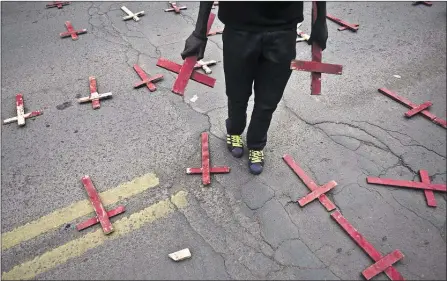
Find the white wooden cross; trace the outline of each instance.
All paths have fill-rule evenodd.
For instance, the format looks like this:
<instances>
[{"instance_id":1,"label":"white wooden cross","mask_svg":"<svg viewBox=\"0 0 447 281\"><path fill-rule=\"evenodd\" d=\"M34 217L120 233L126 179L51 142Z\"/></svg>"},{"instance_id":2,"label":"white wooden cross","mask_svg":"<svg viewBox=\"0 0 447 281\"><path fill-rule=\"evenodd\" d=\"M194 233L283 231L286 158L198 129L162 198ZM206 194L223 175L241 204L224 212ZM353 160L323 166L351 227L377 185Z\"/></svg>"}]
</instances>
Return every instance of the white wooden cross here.
<instances>
[{"instance_id":1,"label":"white wooden cross","mask_svg":"<svg viewBox=\"0 0 447 281\"><path fill-rule=\"evenodd\" d=\"M122 6L121 9L127 14L128 14L127 16L123 17L123 20L135 19L133 20L138 21L141 19L137 16L142 16L144 15L144 11L141 11L134 14L134 13L129 10L129 9L124 6Z\"/></svg>"},{"instance_id":2,"label":"white wooden cross","mask_svg":"<svg viewBox=\"0 0 447 281\"><path fill-rule=\"evenodd\" d=\"M211 74L212 72L212 71L208 66L214 65L218 62L214 60L207 61L199 60L194 67L195 69L200 68L202 68L206 74Z\"/></svg>"},{"instance_id":3,"label":"white wooden cross","mask_svg":"<svg viewBox=\"0 0 447 281\"><path fill-rule=\"evenodd\" d=\"M41 111L33 111L25 114L24 111L24 103L22 94L17 94L16 97L17 117L12 117L4 120L2 124L8 124L17 121L18 125L20 126L24 126L25 124L25 119L34 117L43 114L43 112Z\"/></svg>"}]
</instances>

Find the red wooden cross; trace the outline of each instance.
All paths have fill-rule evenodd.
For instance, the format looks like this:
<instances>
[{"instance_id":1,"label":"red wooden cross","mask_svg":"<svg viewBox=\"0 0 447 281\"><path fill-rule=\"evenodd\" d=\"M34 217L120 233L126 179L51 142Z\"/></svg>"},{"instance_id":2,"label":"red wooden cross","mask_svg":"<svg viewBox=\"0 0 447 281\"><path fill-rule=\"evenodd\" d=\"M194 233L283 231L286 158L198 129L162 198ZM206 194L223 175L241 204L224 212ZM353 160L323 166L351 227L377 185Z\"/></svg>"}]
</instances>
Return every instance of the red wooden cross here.
<instances>
[{"instance_id":1,"label":"red wooden cross","mask_svg":"<svg viewBox=\"0 0 447 281\"><path fill-rule=\"evenodd\" d=\"M311 72L311 95L319 95L321 92L321 73L333 74L342 75L342 66L322 63L322 50L316 43L312 43L312 61L308 61L292 60L290 68L294 70L305 71ZM316 3L317 2L313 1L312 16L312 22L315 22L317 15L317 10Z\"/></svg>"},{"instance_id":2,"label":"red wooden cross","mask_svg":"<svg viewBox=\"0 0 447 281\"><path fill-rule=\"evenodd\" d=\"M429 119L434 123L439 125L445 128L447 128L447 121L440 118L431 113L427 110L426 109L433 104L430 102L426 102L420 105L415 104L413 103L409 100L405 98L400 96L393 92L385 88L381 88L377 90L383 94L404 105L410 108L411 110L405 113L405 116L409 118L419 113Z\"/></svg>"},{"instance_id":3,"label":"red wooden cross","mask_svg":"<svg viewBox=\"0 0 447 281\"><path fill-rule=\"evenodd\" d=\"M202 174L202 182L205 186L206 185L210 184L211 181L210 176L211 173L228 173L230 172L230 168L226 166L220 167L210 167L210 163L209 146L208 134L204 131L201 135L202 155L202 167L200 168L187 168L186 171L187 174Z\"/></svg>"},{"instance_id":4,"label":"red wooden cross","mask_svg":"<svg viewBox=\"0 0 447 281\"><path fill-rule=\"evenodd\" d=\"M330 215L349 235L375 262L375 263L362 272L363 276L368 280L382 272L383 272L392 280L404 280L403 276L392 266L394 263L403 258L403 254L398 250L393 251L390 255L383 256L348 222L346 218L344 218L340 212L337 210Z\"/></svg>"},{"instance_id":5,"label":"red wooden cross","mask_svg":"<svg viewBox=\"0 0 447 281\"><path fill-rule=\"evenodd\" d=\"M283 156L283 159L287 164L298 176L302 181L312 192L306 196L297 201L301 205L299 206L304 206L309 203L318 198L320 202L328 211L332 211L336 208L335 204L324 194L333 188L338 184L334 181L331 181L324 185L319 188L316 183L311 179L297 163L295 163L291 156L287 154Z\"/></svg>"},{"instance_id":6,"label":"red wooden cross","mask_svg":"<svg viewBox=\"0 0 447 281\"><path fill-rule=\"evenodd\" d=\"M91 203L96 213L96 217L87 220L76 225L77 230L80 231L91 226L96 224L99 222L101 225L103 230L106 235L112 233L114 230L109 218L125 212L125 206L119 206L112 210L107 212L104 207L94 186L89 176L87 175L82 178L82 182L86 190L89 197Z\"/></svg>"},{"instance_id":7,"label":"red wooden cross","mask_svg":"<svg viewBox=\"0 0 447 281\"><path fill-rule=\"evenodd\" d=\"M83 103L91 101L92 103L92 109L96 109L100 108L100 99L103 99L112 97L112 93L110 92L102 94L98 94L97 89L97 85L96 78L92 76L89 79L90 96L81 98L77 100L79 103Z\"/></svg>"},{"instance_id":8,"label":"red wooden cross","mask_svg":"<svg viewBox=\"0 0 447 281\"><path fill-rule=\"evenodd\" d=\"M351 24L344 21L331 15L327 14L326 17L332 21L342 26L337 29L340 31L348 29L355 32L358 30L359 26L359 24Z\"/></svg>"},{"instance_id":9,"label":"red wooden cross","mask_svg":"<svg viewBox=\"0 0 447 281\"><path fill-rule=\"evenodd\" d=\"M163 75L159 74L156 75L152 77L148 77L144 70L136 64L133 67L139 76L142 80L136 84L135 84L134 88L136 88L146 85L148 89L152 92L156 90L156 86L153 83L163 78Z\"/></svg>"},{"instance_id":10,"label":"red wooden cross","mask_svg":"<svg viewBox=\"0 0 447 281\"><path fill-rule=\"evenodd\" d=\"M69 2L53 1L53 3L51 4L47 4L46 7L47 8L57 7L59 9L63 8L64 5L68 5L71 3Z\"/></svg>"},{"instance_id":11,"label":"red wooden cross","mask_svg":"<svg viewBox=\"0 0 447 281\"><path fill-rule=\"evenodd\" d=\"M19 93L19 94L16 95L16 100L17 116L6 119L3 122L3 124L8 124L17 121L18 125L20 126L24 126L25 124L25 119L35 117L40 115L44 113L41 111L33 111L25 114L24 111L24 104L23 95Z\"/></svg>"},{"instance_id":12,"label":"red wooden cross","mask_svg":"<svg viewBox=\"0 0 447 281\"><path fill-rule=\"evenodd\" d=\"M416 1L411 4L413 5L417 5L422 4L428 6L432 6L432 2L428 1Z\"/></svg>"},{"instance_id":13,"label":"red wooden cross","mask_svg":"<svg viewBox=\"0 0 447 281\"><path fill-rule=\"evenodd\" d=\"M82 34L87 32L87 29L75 30L74 29L70 22L71 21L66 21L65 24L68 31L66 32L60 33L60 37L64 38L65 37L71 36L72 38L72 40L77 40L78 38L77 34Z\"/></svg>"},{"instance_id":14,"label":"red wooden cross","mask_svg":"<svg viewBox=\"0 0 447 281\"><path fill-rule=\"evenodd\" d=\"M172 8L165 9L164 11L166 12L175 11L175 13L180 13L180 10L188 9L187 8L186 6L180 7L177 6L175 2L169 2L169 4Z\"/></svg>"},{"instance_id":15,"label":"red wooden cross","mask_svg":"<svg viewBox=\"0 0 447 281\"><path fill-rule=\"evenodd\" d=\"M436 202L434 196L433 191L447 192L446 185L444 184L432 184L429 179L428 172L424 170L419 170L421 182L408 181L404 180L396 180L392 179L371 177L367 177L367 182L371 184L375 184L389 186L409 188L418 189L423 189L424 191L428 206L432 207L436 207Z\"/></svg>"}]
</instances>

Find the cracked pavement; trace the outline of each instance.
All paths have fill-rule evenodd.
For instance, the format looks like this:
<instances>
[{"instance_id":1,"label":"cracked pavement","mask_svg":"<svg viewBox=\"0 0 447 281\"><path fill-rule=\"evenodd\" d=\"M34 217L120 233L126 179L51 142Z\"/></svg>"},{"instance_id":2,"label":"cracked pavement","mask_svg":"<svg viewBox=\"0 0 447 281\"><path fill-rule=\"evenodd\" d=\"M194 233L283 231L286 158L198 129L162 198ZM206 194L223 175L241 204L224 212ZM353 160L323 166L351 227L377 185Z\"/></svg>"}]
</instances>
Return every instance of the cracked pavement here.
<instances>
[{"instance_id":1,"label":"cracked pavement","mask_svg":"<svg viewBox=\"0 0 447 281\"><path fill-rule=\"evenodd\" d=\"M272 121L266 153L266 170L259 176L249 175L246 158L235 159L226 151L225 138L226 99L222 63L222 43L220 35L210 37L204 60L218 60L211 76L217 79L215 89L190 81L183 98L170 93L176 74L155 66L160 56L181 64L180 54L197 18L199 2L180 2L189 8L179 15L163 12L166 2L73 2L62 9L45 9L45 2L2 2L2 77L1 118L5 119L16 115L14 97L19 92L23 93L26 111L44 109L43 115L27 122L25 129L13 124L2 126L1 151L2 171L2 234L86 197L79 178L89 173L99 193L151 171L161 179L157 187L124 201L127 216L182 190L188 191L188 206L116 240L106 243L39 275L37 279L326 279L356 280L373 261L343 232L317 200L301 209L295 201L310 192L280 157L288 153L318 185L334 180L339 184L327 195L354 227L384 255L398 248L406 256L394 266L406 279L446 280L446 195L435 192L437 208L428 208L422 191L366 184L366 176L419 181L418 169L427 170L433 183L446 183L446 130L419 115L407 120L403 115L408 109L378 92L378 88L385 87L419 104L429 100L434 102L429 111L446 119L446 2L434 2L432 7L412 6L410 2L328 2L328 13L361 26L357 33L337 31L338 25L328 20L329 38L323 57L324 62L343 64L342 76L322 75L322 96L310 96L310 74L294 71ZM63 227L1 252L3 272L91 231L78 232L72 227ZM231 167L231 174L213 175L211 187L202 187L200 176L187 176L184 168L200 166L200 134L203 130L210 132L211 165ZM113 99L101 101L101 109L93 111L90 104L79 105L75 99L88 95L88 76L96 76L99 93L112 91ZM157 91L150 93L147 88L132 89L139 78L131 67L138 63L149 75L164 74L164 80L156 83ZM68 19L76 29L88 29L77 41L58 37ZM166 254L189 247L193 258L177 263L170 261ZM134 12L145 11L139 22L123 21L122 4ZM297 42L297 59L310 59L310 46ZM306 2L303 30L310 31L310 2ZM217 18L211 30L222 29L223 25ZM374 279L388 279L383 273Z\"/></svg>"}]
</instances>

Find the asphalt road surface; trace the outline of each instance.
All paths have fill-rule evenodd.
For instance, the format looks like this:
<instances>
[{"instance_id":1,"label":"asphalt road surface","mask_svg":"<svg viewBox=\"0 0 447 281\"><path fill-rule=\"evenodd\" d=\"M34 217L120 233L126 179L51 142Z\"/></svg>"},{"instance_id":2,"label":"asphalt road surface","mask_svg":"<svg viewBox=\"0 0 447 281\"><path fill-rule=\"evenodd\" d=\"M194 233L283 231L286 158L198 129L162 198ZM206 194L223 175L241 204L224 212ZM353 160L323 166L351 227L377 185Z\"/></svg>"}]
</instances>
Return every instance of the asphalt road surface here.
<instances>
[{"instance_id":1,"label":"asphalt road surface","mask_svg":"<svg viewBox=\"0 0 447 281\"><path fill-rule=\"evenodd\" d=\"M247 156L236 160L226 151L225 132L226 104L221 35L210 37L204 60L217 60L211 76L217 79L214 89L190 80L183 97L173 94L171 89L177 74L156 66L158 58L163 57L180 64L185 40L193 30L199 2L181 2L188 8L179 14L163 12L168 2L74 2L60 9L45 9L46 2L1 2L1 9L1 114L2 120L16 116L15 95L20 92L24 95L25 111L44 110L43 115L27 120L23 128L14 123L2 126L1 145L1 171L2 279L360 279L362 271L375 263L344 231L317 200L301 208L295 201L311 192L281 158L287 153L320 186L334 179L338 185L326 194L347 220L384 256L397 249L405 256L393 266L405 279L446 280L446 193L435 192L437 207L428 207L422 190L367 184L367 176L420 182L419 170L426 170L433 184L446 184L446 129L419 114L409 119L403 116L409 109L377 91L384 87L418 104L431 100L429 111L444 120L446 115L446 2L433 2L433 6L412 6L410 2L329 2L327 12L351 23L361 24L358 32L337 31L338 25L328 20L329 40L322 57L325 62L343 65L343 75L322 75L322 95L310 96L310 73L294 71L272 121L266 153L265 172L258 177L248 173ZM75 225L95 215L80 178L90 176L107 210L124 204L126 211L110 219L116 231L106 237L99 224L78 232ZM230 166L230 174L211 175L211 186L203 187L200 175L186 175L185 168L201 166L200 133L209 131L212 166ZM96 76L99 93L113 92L113 98L101 101L101 109L93 110L91 104L78 104L77 98L89 96L89 76ZM149 75L164 74L164 79L156 83L157 91L133 87L140 79L132 67L138 63ZM65 21L70 21L75 29L88 29L77 41L58 36L66 30ZM170 261L168 254L184 248L191 249L192 258L179 262ZM146 12L139 21L123 21L122 4L134 12ZM297 59L310 60L310 47L302 41L297 46ZM311 3L307 2L302 30L309 32ZM211 30L224 28L217 18ZM383 273L374 279L388 279Z\"/></svg>"}]
</instances>

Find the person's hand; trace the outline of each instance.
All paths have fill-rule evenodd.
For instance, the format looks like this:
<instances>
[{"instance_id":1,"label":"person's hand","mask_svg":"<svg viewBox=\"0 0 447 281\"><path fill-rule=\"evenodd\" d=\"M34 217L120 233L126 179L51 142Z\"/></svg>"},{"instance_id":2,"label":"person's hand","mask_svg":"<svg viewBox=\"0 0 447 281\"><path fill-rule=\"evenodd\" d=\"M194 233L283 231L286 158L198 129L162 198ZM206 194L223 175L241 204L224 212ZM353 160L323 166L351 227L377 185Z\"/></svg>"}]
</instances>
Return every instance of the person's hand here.
<instances>
[{"instance_id":1,"label":"person's hand","mask_svg":"<svg viewBox=\"0 0 447 281\"><path fill-rule=\"evenodd\" d=\"M309 40L307 41L310 46L312 43L316 43L323 51L326 47L326 43L328 36L328 31L326 21L326 19L321 20L317 19L313 25L312 28L311 34Z\"/></svg>"},{"instance_id":2,"label":"person's hand","mask_svg":"<svg viewBox=\"0 0 447 281\"><path fill-rule=\"evenodd\" d=\"M199 60L203 59L204 55L204 53L208 38L204 37L198 36L194 31L187 39L185 43L185 47L182 53L181 52L181 56L183 60L187 57L194 56L196 56L198 60Z\"/></svg>"}]
</instances>

